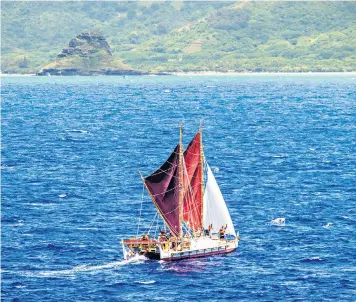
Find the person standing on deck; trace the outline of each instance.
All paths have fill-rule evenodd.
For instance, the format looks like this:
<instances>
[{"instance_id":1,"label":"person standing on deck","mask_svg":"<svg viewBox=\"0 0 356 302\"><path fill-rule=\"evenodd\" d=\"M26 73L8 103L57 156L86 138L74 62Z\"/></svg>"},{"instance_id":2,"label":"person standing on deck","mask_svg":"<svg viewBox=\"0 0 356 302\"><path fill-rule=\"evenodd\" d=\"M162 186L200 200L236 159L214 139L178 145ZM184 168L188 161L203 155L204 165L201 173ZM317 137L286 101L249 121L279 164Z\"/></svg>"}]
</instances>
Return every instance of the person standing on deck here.
<instances>
[{"instance_id":1,"label":"person standing on deck","mask_svg":"<svg viewBox=\"0 0 356 302\"><path fill-rule=\"evenodd\" d=\"M227 224L224 228L224 226L221 227L219 231L219 235L220 239L224 239L225 237L225 232L227 228Z\"/></svg>"},{"instance_id":2,"label":"person standing on deck","mask_svg":"<svg viewBox=\"0 0 356 302\"><path fill-rule=\"evenodd\" d=\"M208 232L210 239L212 236L212 230L213 228L211 223L208 228Z\"/></svg>"}]
</instances>

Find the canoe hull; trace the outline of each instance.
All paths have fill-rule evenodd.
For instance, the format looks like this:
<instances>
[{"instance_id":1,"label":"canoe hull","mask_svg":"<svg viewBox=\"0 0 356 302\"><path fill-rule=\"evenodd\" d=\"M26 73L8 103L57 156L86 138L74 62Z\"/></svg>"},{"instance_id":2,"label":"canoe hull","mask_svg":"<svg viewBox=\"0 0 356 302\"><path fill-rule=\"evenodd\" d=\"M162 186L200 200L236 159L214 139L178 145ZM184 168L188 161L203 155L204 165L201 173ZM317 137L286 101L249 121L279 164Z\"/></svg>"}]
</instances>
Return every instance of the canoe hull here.
<instances>
[{"instance_id":1,"label":"canoe hull","mask_svg":"<svg viewBox=\"0 0 356 302\"><path fill-rule=\"evenodd\" d=\"M182 248L174 248L180 246L180 245L177 245L173 248L165 243L155 241L154 245L146 245L136 241L136 245L132 245L132 241L130 241L131 245L127 241L123 241L124 254L124 258L128 259L136 255L143 255L148 258L154 260L174 261L184 259L197 258L230 253L237 250L239 238L233 239L235 240L214 239L207 237L203 237L198 239L190 239L188 245L181 245L186 247ZM129 247L129 252L127 252L127 247Z\"/></svg>"}]
</instances>

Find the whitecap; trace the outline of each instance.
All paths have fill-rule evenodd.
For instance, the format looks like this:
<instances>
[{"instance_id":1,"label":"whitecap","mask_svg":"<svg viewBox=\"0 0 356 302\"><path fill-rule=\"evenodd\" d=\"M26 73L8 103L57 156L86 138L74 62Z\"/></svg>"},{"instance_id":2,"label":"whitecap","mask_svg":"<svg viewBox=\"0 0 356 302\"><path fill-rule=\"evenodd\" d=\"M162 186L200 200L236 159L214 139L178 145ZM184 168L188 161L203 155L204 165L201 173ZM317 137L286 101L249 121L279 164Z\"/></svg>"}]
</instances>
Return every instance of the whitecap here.
<instances>
[{"instance_id":1,"label":"whitecap","mask_svg":"<svg viewBox=\"0 0 356 302\"><path fill-rule=\"evenodd\" d=\"M148 281L135 281L135 283L142 284L153 284L157 282L154 280L150 280Z\"/></svg>"},{"instance_id":2,"label":"whitecap","mask_svg":"<svg viewBox=\"0 0 356 302\"><path fill-rule=\"evenodd\" d=\"M275 155L271 157L275 158L286 158L289 156L287 155Z\"/></svg>"},{"instance_id":3,"label":"whitecap","mask_svg":"<svg viewBox=\"0 0 356 302\"><path fill-rule=\"evenodd\" d=\"M67 196L67 194L61 194L57 196L61 198L66 198Z\"/></svg>"},{"instance_id":4,"label":"whitecap","mask_svg":"<svg viewBox=\"0 0 356 302\"><path fill-rule=\"evenodd\" d=\"M97 231L99 229L95 227L78 227L77 230L93 230Z\"/></svg>"},{"instance_id":5,"label":"whitecap","mask_svg":"<svg viewBox=\"0 0 356 302\"><path fill-rule=\"evenodd\" d=\"M52 203L27 203L24 205L29 206L42 207L46 207L55 206L58 204Z\"/></svg>"},{"instance_id":6,"label":"whitecap","mask_svg":"<svg viewBox=\"0 0 356 302\"><path fill-rule=\"evenodd\" d=\"M287 282L283 282L282 285L289 286L294 286L300 282L296 281L285 281Z\"/></svg>"},{"instance_id":7,"label":"whitecap","mask_svg":"<svg viewBox=\"0 0 356 302\"><path fill-rule=\"evenodd\" d=\"M19 222L13 225L14 226L23 226L24 225L24 221L22 220L20 220L16 221Z\"/></svg>"},{"instance_id":8,"label":"whitecap","mask_svg":"<svg viewBox=\"0 0 356 302\"><path fill-rule=\"evenodd\" d=\"M80 133L84 133L82 134L90 133L86 130L72 129L74 130L67 130L67 132Z\"/></svg>"},{"instance_id":9,"label":"whitecap","mask_svg":"<svg viewBox=\"0 0 356 302\"><path fill-rule=\"evenodd\" d=\"M320 257L317 256L315 257L308 258L303 260L303 262L315 262L324 261L324 259Z\"/></svg>"},{"instance_id":10,"label":"whitecap","mask_svg":"<svg viewBox=\"0 0 356 302\"><path fill-rule=\"evenodd\" d=\"M322 227L325 228L331 228L333 224L334 223L328 222L327 224Z\"/></svg>"},{"instance_id":11,"label":"whitecap","mask_svg":"<svg viewBox=\"0 0 356 302\"><path fill-rule=\"evenodd\" d=\"M15 288L22 289L27 287L24 285L16 285Z\"/></svg>"}]
</instances>

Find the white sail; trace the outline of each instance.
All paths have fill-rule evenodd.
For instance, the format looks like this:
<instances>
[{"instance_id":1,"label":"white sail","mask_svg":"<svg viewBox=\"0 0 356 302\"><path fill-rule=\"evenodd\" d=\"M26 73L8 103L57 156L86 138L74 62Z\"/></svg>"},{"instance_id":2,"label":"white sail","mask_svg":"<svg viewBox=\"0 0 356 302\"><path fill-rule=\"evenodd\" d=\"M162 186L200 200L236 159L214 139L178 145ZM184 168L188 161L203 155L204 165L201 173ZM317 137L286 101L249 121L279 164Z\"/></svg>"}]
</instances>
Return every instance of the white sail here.
<instances>
[{"instance_id":1,"label":"white sail","mask_svg":"<svg viewBox=\"0 0 356 302\"><path fill-rule=\"evenodd\" d=\"M213 230L214 233L218 232L221 227L227 225L226 234L231 234L236 236L235 230L230 215L223 197L218 185L212 172L208 164L207 165L208 172L207 175L207 181L205 190L204 195L203 217L204 225L204 229L208 229L209 225L212 224Z\"/></svg>"}]
</instances>

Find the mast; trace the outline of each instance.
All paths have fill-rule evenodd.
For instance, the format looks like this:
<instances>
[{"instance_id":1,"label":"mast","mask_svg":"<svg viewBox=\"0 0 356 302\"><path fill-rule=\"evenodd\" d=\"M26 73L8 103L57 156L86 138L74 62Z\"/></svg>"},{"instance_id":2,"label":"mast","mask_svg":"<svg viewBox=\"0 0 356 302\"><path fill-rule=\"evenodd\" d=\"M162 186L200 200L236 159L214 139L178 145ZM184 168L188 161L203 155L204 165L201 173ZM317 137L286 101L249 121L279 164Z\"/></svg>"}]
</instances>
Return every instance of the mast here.
<instances>
[{"instance_id":1,"label":"mast","mask_svg":"<svg viewBox=\"0 0 356 302\"><path fill-rule=\"evenodd\" d=\"M203 228L204 226L204 157L202 139L202 120L200 120L200 158L201 176L201 222Z\"/></svg>"},{"instance_id":2,"label":"mast","mask_svg":"<svg viewBox=\"0 0 356 302\"><path fill-rule=\"evenodd\" d=\"M179 221L181 229L180 230L180 237L184 236L183 235L183 230L182 232L183 226L182 227L183 220L183 202L184 194L183 189L184 191L183 178L183 155L182 136L182 122L180 125L180 131L179 150Z\"/></svg>"}]
</instances>

